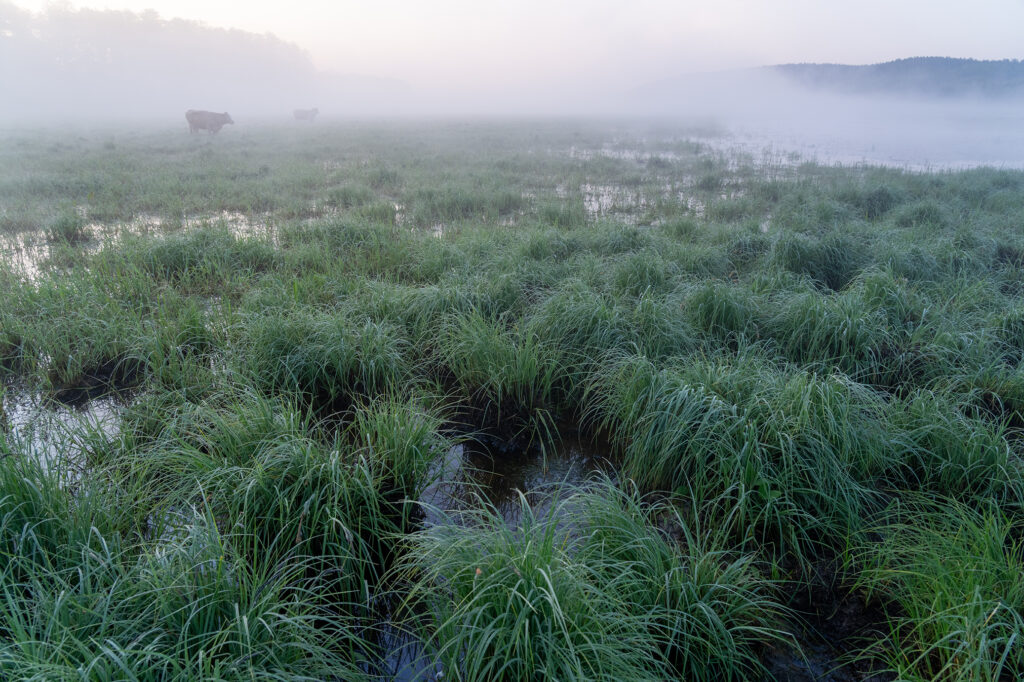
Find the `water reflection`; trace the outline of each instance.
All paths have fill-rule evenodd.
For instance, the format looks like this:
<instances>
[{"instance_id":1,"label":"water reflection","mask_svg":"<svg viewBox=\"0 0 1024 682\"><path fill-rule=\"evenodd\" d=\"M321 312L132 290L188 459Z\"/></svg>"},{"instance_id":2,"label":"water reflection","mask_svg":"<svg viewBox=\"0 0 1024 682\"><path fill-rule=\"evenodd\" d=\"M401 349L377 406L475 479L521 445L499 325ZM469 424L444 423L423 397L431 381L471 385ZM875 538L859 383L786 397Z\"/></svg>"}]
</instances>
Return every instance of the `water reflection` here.
<instances>
[{"instance_id":1,"label":"water reflection","mask_svg":"<svg viewBox=\"0 0 1024 682\"><path fill-rule=\"evenodd\" d=\"M520 525L522 510L521 493L535 516L543 516L551 511L553 502L564 498L585 486L593 472L612 473L610 447L605 443L591 441L569 430L554 448L531 447L526 450L511 450L499 441L476 440L468 441L451 448L436 466L431 476L432 482L419 497L424 509L424 522L429 525L445 522L445 513L477 508L482 501L492 506L513 527Z\"/></svg>"},{"instance_id":2,"label":"water reflection","mask_svg":"<svg viewBox=\"0 0 1024 682\"><path fill-rule=\"evenodd\" d=\"M59 466L74 479L80 478L86 467L86 441L92 434L107 439L116 437L120 424L120 417L128 399L115 393L77 405L66 404L28 392L8 389L0 397L4 433L0 434L0 439L5 440L9 450L35 458L46 465Z\"/></svg>"},{"instance_id":3,"label":"water reflection","mask_svg":"<svg viewBox=\"0 0 1024 682\"><path fill-rule=\"evenodd\" d=\"M81 229L81 240L71 243L53 238L43 229L0 234L0 259L17 275L31 282L37 281L49 265L61 267L65 256L71 257L96 254L105 247L116 246L127 236L165 235L186 230L198 230L213 227L226 227L234 236L242 238L260 236L274 240L278 236L269 214L249 215L241 212L221 211L216 214L187 216L174 222L152 214L140 214L131 220L112 223L87 223Z\"/></svg>"}]
</instances>

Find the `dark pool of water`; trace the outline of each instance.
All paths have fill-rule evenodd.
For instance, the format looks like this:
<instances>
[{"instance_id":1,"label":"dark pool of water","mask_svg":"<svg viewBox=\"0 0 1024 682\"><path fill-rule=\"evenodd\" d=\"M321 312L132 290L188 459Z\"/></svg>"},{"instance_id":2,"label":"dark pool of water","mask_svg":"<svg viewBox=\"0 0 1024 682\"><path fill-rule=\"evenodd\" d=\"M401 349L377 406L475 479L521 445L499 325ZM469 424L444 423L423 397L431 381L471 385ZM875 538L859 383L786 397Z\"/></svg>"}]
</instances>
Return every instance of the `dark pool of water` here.
<instances>
[{"instance_id":1,"label":"dark pool of water","mask_svg":"<svg viewBox=\"0 0 1024 682\"><path fill-rule=\"evenodd\" d=\"M610 475L614 472L608 444L587 439L572 429L562 431L560 442L550 447L531 446L526 449L516 449L499 440L482 438L466 441L450 449L431 473L432 481L420 496L426 525L446 522L445 513L478 508L481 501L490 505L513 527L520 523L524 498L536 517L551 512L553 503L586 485L595 472L602 471Z\"/></svg>"},{"instance_id":2,"label":"dark pool of water","mask_svg":"<svg viewBox=\"0 0 1024 682\"><path fill-rule=\"evenodd\" d=\"M797 682L892 682L896 677L885 669L883 645L885 634L888 630L888 616L880 604L868 601L862 595L845 588L837 578L834 561L822 560L816 567L809 584L795 591L790 605L801 618L789 626L794 638L790 645L777 647L765 655L764 662L776 679Z\"/></svg>"}]
</instances>

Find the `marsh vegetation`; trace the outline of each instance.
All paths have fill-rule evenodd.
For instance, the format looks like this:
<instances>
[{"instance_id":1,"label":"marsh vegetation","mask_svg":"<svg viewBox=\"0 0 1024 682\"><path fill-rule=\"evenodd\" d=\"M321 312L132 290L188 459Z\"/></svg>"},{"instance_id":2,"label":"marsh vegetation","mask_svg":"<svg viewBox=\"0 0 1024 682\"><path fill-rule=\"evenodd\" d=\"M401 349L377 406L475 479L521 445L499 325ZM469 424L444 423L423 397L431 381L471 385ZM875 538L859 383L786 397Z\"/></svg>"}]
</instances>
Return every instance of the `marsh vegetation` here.
<instances>
[{"instance_id":1,"label":"marsh vegetation","mask_svg":"<svg viewBox=\"0 0 1024 682\"><path fill-rule=\"evenodd\" d=\"M0 557L0 677L12 679L563 679L1012 680L1024 675L1024 466L1020 436L1024 408L1024 172L989 169L928 173L728 153L666 124L434 122L234 130L213 140L164 131L20 132L0 146Z\"/></svg>"}]
</instances>

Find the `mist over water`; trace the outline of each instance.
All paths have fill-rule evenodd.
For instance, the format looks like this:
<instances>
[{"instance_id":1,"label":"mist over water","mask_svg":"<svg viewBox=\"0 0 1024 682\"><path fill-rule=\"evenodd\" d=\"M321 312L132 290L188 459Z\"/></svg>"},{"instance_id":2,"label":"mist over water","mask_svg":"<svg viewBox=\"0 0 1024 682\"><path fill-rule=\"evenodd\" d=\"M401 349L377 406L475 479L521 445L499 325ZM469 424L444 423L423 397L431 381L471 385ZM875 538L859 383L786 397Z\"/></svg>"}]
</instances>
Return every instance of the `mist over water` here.
<instances>
[{"instance_id":1,"label":"mist over water","mask_svg":"<svg viewBox=\"0 0 1024 682\"><path fill-rule=\"evenodd\" d=\"M807 108L802 111L793 108L762 116L741 112L723 112L722 119L731 134L730 143L736 148L755 154L766 151L783 155L795 153L802 160L844 165L859 164L882 165L918 170L952 170L982 166L1024 169L1024 129L1021 102L1006 103L967 99L940 100L852 97L843 98L807 95L801 99Z\"/></svg>"},{"instance_id":2,"label":"mist over water","mask_svg":"<svg viewBox=\"0 0 1024 682\"><path fill-rule=\"evenodd\" d=\"M989 165L1002 168L1024 168L1024 98L1015 96L999 98L974 95L940 97L920 94L878 93L841 93L805 88L766 68L743 71L696 75L659 83L637 90L637 101L643 104L636 113L656 113L666 117L685 115L715 121L726 133L716 144L757 155L767 152L782 160L815 161L828 164L879 164L918 170L944 170Z\"/></svg>"},{"instance_id":3,"label":"mist over water","mask_svg":"<svg viewBox=\"0 0 1024 682\"><path fill-rule=\"evenodd\" d=\"M292 109L318 107L321 121L348 118L487 117L588 117L654 120L684 129L708 123L725 134L708 139L714 145L789 162L809 160L829 164L882 164L917 170L955 169L986 165L1004 168L1024 168L1024 97L932 97L899 93L847 94L805 87L768 69L707 73L639 84L631 88L602 84L600 74L559 85L523 86L522 74L495 74L492 83L465 82L434 89L417 88L397 80L320 71L301 47L268 35L209 27L197 22L162 18L154 12L75 10L59 5L37 14L0 1L0 127L20 129L43 126L152 125L187 128L183 115L187 108L230 113L237 124L219 133L229 135L257 124L303 125L292 120Z\"/></svg>"}]
</instances>

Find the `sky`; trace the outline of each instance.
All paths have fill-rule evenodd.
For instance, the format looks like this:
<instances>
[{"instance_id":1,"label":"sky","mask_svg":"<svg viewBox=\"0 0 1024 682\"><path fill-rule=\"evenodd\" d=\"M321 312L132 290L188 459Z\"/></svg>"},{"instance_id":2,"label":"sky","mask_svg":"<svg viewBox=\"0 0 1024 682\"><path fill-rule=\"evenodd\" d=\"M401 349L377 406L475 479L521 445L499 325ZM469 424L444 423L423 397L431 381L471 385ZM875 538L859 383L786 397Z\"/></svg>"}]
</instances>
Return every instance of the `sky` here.
<instances>
[{"instance_id":1,"label":"sky","mask_svg":"<svg viewBox=\"0 0 1024 682\"><path fill-rule=\"evenodd\" d=\"M910 56L946 56L985 59L1024 58L1024 0L702 0L371 0L249 0L244 4L217 0L88 0L58 3L76 8L154 10L163 18L196 19L212 26L273 34L305 49L319 69L402 80L417 88L485 93L527 89L536 94L567 88L620 88L682 74L794 62L872 63ZM13 0L16 5L36 12L53 3L43 0Z\"/></svg>"}]
</instances>

